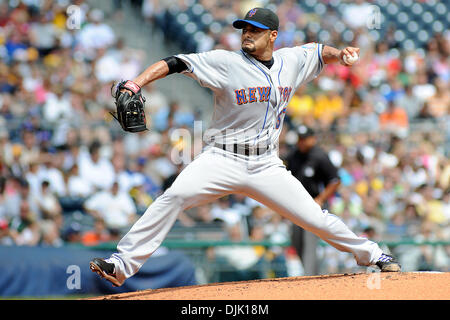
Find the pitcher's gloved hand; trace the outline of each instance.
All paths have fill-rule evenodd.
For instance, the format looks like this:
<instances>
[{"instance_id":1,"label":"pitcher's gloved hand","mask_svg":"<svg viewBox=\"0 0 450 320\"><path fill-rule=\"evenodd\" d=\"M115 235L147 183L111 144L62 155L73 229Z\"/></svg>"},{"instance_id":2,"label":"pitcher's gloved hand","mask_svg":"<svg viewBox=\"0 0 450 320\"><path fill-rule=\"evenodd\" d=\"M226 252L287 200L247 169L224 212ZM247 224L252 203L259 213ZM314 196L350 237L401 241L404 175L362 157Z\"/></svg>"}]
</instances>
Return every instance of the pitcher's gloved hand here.
<instances>
[{"instance_id":1,"label":"pitcher's gloved hand","mask_svg":"<svg viewBox=\"0 0 450 320\"><path fill-rule=\"evenodd\" d=\"M128 80L127 81L123 81L117 84L115 91L111 93L115 99L116 110L115 114L111 112L110 113L120 124L123 130L130 132L139 132L147 130L146 125L146 119L144 107L146 99L141 93L141 89L135 82Z\"/></svg>"}]
</instances>

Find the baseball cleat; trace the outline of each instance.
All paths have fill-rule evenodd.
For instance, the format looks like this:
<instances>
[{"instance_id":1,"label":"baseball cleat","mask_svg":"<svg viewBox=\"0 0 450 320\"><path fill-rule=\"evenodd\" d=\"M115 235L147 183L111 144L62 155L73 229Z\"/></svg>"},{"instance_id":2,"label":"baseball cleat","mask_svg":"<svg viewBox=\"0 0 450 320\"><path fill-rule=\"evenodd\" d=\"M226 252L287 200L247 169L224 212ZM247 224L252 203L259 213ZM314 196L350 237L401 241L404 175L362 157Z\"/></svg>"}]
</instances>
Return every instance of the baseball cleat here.
<instances>
[{"instance_id":1,"label":"baseball cleat","mask_svg":"<svg viewBox=\"0 0 450 320\"><path fill-rule=\"evenodd\" d=\"M400 272L401 270L401 266L395 258L389 255L383 253L376 263L376 264L381 270L381 272Z\"/></svg>"},{"instance_id":2,"label":"baseball cleat","mask_svg":"<svg viewBox=\"0 0 450 320\"><path fill-rule=\"evenodd\" d=\"M90 263L90 268L92 272L95 272L100 276L105 279L109 281L114 285L112 286L117 286L117 287L121 285L115 276L115 267L113 263L109 263L104 260L100 258L94 258Z\"/></svg>"}]
</instances>

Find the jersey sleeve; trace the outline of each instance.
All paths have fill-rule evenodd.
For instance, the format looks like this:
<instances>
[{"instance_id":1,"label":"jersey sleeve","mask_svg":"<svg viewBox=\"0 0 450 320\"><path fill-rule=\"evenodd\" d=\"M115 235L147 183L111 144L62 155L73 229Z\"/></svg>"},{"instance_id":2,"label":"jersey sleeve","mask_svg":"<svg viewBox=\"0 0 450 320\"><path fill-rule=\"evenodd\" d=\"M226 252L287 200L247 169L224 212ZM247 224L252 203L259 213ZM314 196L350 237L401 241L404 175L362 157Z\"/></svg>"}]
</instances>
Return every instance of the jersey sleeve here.
<instances>
[{"instance_id":1,"label":"jersey sleeve","mask_svg":"<svg viewBox=\"0 0 450 320\"><path fill-rule=\"evenodd\" d=\"M180 54L175 56L187 64L188 69L181 73L199 82L201 86L209 88L213 90L224 88L228 85L228 52L224 50L212 50L212 51L188 54Z\"/></svg>"},{"instance_id":2,"label":"jersey sleeve","mask_svg":"<svg viewBox=\"0 0 450 320\"><path fill-rule=\"evenodd\" d=\"M323 44L315 43L309 43L301 46L295 47L295 51L297 55L298 59L299 67L299 71L297 81L297 86L307 83L311 81L319 75L322 70L324 65L322 56Z\"/></svg>"}]
</instances>

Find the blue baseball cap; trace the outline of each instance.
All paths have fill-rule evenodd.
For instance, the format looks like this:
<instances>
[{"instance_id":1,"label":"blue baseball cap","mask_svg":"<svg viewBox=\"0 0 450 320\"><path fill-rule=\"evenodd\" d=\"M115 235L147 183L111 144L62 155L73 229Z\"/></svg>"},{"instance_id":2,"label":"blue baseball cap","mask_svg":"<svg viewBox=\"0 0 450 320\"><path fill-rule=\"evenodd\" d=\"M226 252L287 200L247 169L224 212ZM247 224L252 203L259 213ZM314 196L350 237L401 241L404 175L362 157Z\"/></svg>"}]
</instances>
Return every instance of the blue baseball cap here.
<instances>
[{"instance_id":1,"label":"blue baseball cap","mask_svg":"<svg viewBox=\"0 0 450 320\"><path fill-rule=\"evenodd\" d=\"M244 19L239 19L233 22L233 27L237 29L243 29L246 24L250 24L256 27L263 29L278 30L279 26L279 21L278 17L274 12L269 9L263 8L253 8L245 15Z\"/></svg>"}]
</instances>

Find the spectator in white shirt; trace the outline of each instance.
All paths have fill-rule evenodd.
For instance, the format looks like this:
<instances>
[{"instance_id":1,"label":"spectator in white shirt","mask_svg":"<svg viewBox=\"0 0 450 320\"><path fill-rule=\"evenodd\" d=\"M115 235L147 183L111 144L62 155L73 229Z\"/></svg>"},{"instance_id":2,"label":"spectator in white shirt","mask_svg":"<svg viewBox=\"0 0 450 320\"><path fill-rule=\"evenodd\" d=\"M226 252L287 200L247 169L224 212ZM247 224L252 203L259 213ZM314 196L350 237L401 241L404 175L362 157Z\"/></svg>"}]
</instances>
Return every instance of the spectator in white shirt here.
<instances>
[{"instance_id":1,"label":"spectator in white shirt","mask_svg":"<svg viewBox=\"0 0 450 320\"><path fill-rule=\"evenodd\" d=\"M41 188L41 181L39 173L40 165L40 164L37 160L33 160L29 165L29 169L27 173L26 171L25 177L25 181L26 180L29 186L31 195L35 198L37 198L40 196Z\"/></svg>"},{"instance_id":2,"label":"spectator in white shirt","mask_svg":"<svg viewBox=\"0 0 450 320\"><path fill-rule=\"evenodd\" d=\"M31 24L30 33L30 37L32 45L37 48L42 56L48 54L51 50L55 48L57 44L57 33L56 26L52 22L49 15L43 13L38 17L37 21Z\"/></svg>"},{"instance_id":3,"label":"spectator in white shirt","mask_svg":"<svg viewBox=\"0 0 450 320\"><path fill-rule=\"evenodd\" d=\"M57 153L51 154L50 153L42 155L41 158L43 160L43 164L40 168L38 172L38 176L40 181L48 181L50 185L50 190L59 197L66 194L63 173L61 169L64 159L64 155L61 151Z\"/></svg>"},{"instance_id":4,"label":"spectator in white shirt","mask_svg":"<svg viewBox=\"0 0 450 320\"><path fill-rule=\"evenodd\" d=\"M72 118L73 112L69 96L66 93L65 95L62 87L55 86L54 90L53 88L54 93L52 92L47 93L46 101L43 107L43 113L44 119L50 123L55 124L60 124L60 120L68 120Z\"/></svg>"},{"instance_id":5,"label":"spectator in white shirt","mask_svg":"<svg viewBox=\"0 0 450 320\"><path fill-rule=\"evenodd\" d=\"M103 83L120 80L120 69L122 68L121 61L117 59L112 54L108 54L105 48L99 48L97 51L97 61L95 65L95 75L98 80Z\"/></svg>"},{"instance_id":6,"label":"spectator in white shirt","mask_svg":"<svg viewBox=\"0 0 450 320\"><path fill-rule=\"evenodd\" d=\"M352 28L358 28L368 26L372 23L376 23L374 15L378 12L374 11L374 7L367 1L362 0L358 0L353 3L347 3L344 7L343 14L344 22Z\"/></svg>"},{"instance_id":7,"label":"spectator in white shirt","mask_svg":"<svg viewBox=\"0 0 450 320\"><path fill-rule=\"evenodd\" d=\"M68 171L64 177L66 190L66 196L71 197L78 197L85 198L93 194L94 190L90 182L79 175L79 169L77 164L74 164Z\"/></svg>"},{"instance_id":8,"label":"spectator in white shirt","mask_svg":"<svg viewBox=\"0 0 450 320\"><path fill-rule=\"evenodd\" d=\"M40 239L40 225L35 213L31 211L27 200L22 200L20 204L20 216L13 220L11 223L9 234L12 239L16 245L23 246L32 246L37 245Z\"/></svg>"},{"instance_id":9,"label":"spectator in white shirt","mask_svg":"<svg viewBox=\"0 0 450 320\"><path fill-rule=\"evenodd\" d=\"M118 229L125 228L131 225L137 218L136 208L130 195L124 192L119 192L119 183L114 182L111 189L107 191L101 191L95 194L85 202L84 207L87 212L96 218L102 218L105 222L109 230L110 229Z\"/></svg>"},{"instance_id":10,"label":"spectator in white shirt","mask_svg":"<svg viewBox=\"0 0 450 320\"><path fill-rule=\"evenodd\" d=\"M118 181L120 191L128 193L133 187L143 184L143 179L136 173L130 172L132 171L127 170L125 157L120 154L116 154L112 160L112 164L114 168L115 174L115 180Z\"/></svg>"},{"instance_id":11,"label":"spectator in white shirt","mask_svg":"<svg viewBox=\"0 0 450 320\"><path fill-rule=\"evenodd\" d=\"M111 45L115 42L116 38L114 32L111 27L103 22L104 15L103 12L98 9L94 9L89 13L89 18L91 22L86 25L80 32L78 36L80 44L84 49L92 49L105 48Z\"/></svg>"},{"instance_id":12,"label":"spectator in white shirt","mask_svg":"<svg viewBox=\"0 0 450 320\"><path fill-rule=\"evenodd\" d=\"M229 197L221 197L217 202L213 204L211 209L211 213L214 219L217 219L225 222L227 226L233 226L241 222L241 217L238 210L230 207Z\"/></svg>"},{"instance_id":13,"label":"spectator in white shirt","mask_svg":"<svg viewBox=\"0 0 450 320\"><path fill-rule=\"evenodd\" d=\"M80 176L88 181L93 187L98 189L109 190L114 182L115 176L113 165L109 159L101 156L100 152L101 146L98 141L94 141L89 148L89 154L86 156L80 156L78 160L78 164L80 172Z\"/></svg>"},{"instance_id":14,"label":"spectator in white shirt","mask_svg":"<svg viewBox=\"0 0 450 320\"><path fill-rule=\"evenodd\" d=\"M59 200L55 194L51 190L49 181L44 180L41 184L41 192L39 198L35 199L38 205L42 219L48 219L52 220L56 223L58 227L62 227L62 208L60 204Z\"/></svg>"}]
</instances>

